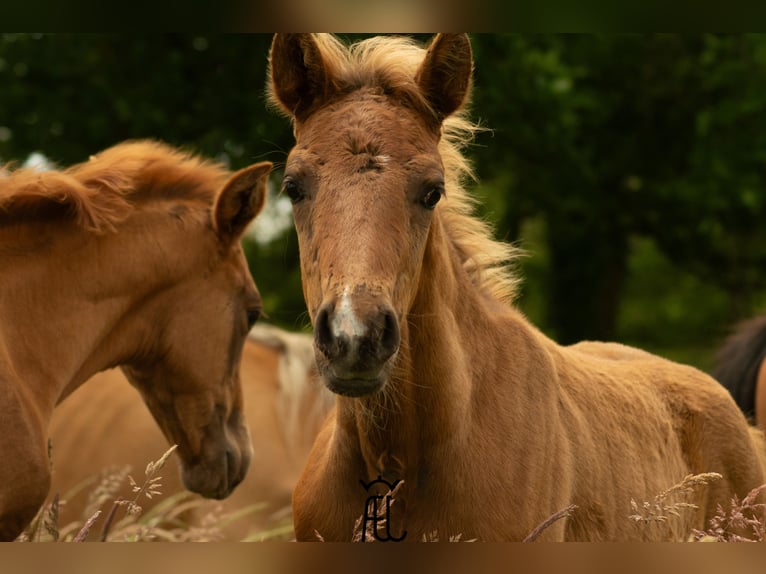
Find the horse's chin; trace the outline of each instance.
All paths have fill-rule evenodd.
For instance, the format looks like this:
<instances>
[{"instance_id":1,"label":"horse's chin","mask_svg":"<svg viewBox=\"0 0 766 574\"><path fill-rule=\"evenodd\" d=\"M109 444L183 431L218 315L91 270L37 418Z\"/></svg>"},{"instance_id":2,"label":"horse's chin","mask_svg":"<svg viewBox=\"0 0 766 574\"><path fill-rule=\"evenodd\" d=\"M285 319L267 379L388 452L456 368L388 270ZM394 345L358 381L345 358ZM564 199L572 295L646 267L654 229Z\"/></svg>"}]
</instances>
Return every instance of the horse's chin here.
<instances>
[{"instance_id":1,"label":"horse's chin","mask_svg":"<svg viewBox=\"0 0 766 574\"><path fill-rule=\"evenodd\" d=\"M369 396L378 392L382 389L385 384L387 377L380 376L369 378L344 378L325 375L323 379L326 386L333 393L347 397L354 398Z\"/></svg>"}]
</instances>

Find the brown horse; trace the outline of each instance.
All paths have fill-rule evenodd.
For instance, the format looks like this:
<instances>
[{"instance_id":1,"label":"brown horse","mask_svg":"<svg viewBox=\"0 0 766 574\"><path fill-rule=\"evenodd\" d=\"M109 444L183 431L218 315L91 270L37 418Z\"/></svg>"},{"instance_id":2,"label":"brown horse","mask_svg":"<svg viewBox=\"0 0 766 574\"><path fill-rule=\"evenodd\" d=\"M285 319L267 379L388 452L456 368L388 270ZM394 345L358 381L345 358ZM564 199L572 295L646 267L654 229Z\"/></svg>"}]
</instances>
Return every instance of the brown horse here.
<instances>
[{"instance_id":1,"label":"brown horse","mask_svg":"<svg viewBox=\"0 0 766 574\"><path fill-rule=\"evenodd\" d=\"M383 538L415 540L433 537L506 541L521 540L548 517L571 504L578 505L571 517L555 522L541 535L548 540L683 539L735 494L742 496L765 481L753 432L725 389L702 372L620 344L587 342L564 348L545 336L510 304L515 284L509 265L515 250L492 239L490 228L472 215L472 202L461 184L469 169L459 150L473 132L463 112L471 88L472 52L467 35L437 35L425 50L406 38L374 38L347 47L330 35L276 34L270 54L270 97L293 120L296 143L286 161L283 190L291 199L299 243L304 296L313 325L316 360L323 382L337 394L335 410L319 435L293 495L295 536L300 540L350 541L357 518ZM715 471L724 475L689 500L700 506L648 529L628 520L631 499L648 501L689 474ZM373 502L384 515L386 529L372 513ZM396 485L394 500L385 497L388 486Z\"/></svg>"},{"instance_id":2,"label":"brown horse","mask_svg":"<svg viewBox=\"0 0 766 574\"><path fill-rule=\"evenodd\" d=\"M207 497L226 498L245 475L251 455L250 437L242 417L237 367L246 333L258 315L262 304L239 243L241 233L262 207L270 164L262 162L231 175L222 167L158 143L142 141L120 144L66 170L41 172L19 169L0 179L0 408L0 539L14 540L44 501L49 489L48 427L55 405L99 370L121 365L171 443L177 443L186 487Z\"/></svg>"},{"instance_id":3,"label":"brown horse","mask_svg":"<svg viewBox=\"0 0 766 574\"><path fill-rule=\"evenodd\" d=\"M249 509L245 516L220 527L224 540L239 541L253 533L273 528L289 520L291 495L319 428L332 404L332 396L316 378L311 338L308 334L286 332L273 326L258 324L252 329L243 349L240 371L243 393L243 411L253 440L253 456L248 474L232 495L220 504L222 516ZM132 467L131 474L140 484L144 467L166 450L164 438L135 391L127 384L120 369L111 369L97 374L88 381L88 392L76 393L66 399L55 411L50 428L53 466L52 494L60 494L65 503L59 508L59 524L63 526L86 519L88 498L97 486L100 473L110 468ZM161 496L150 500L142 497L139 503L145 511L184 489L178 474L167 468L161 473ZM189 524L200 527L211 505L189 504L192 509L191 515L185 517ZM101 520L91 532L96 536L115 497L106 500ZM135 497L126 485L114 495L130 500Z\"/></svg>"},{"instance_id":4,"label":"brown horse","mask_svg":"<svg viewBox=\"0 0 766 574\"><path fill-rule=\"evenodd\" d=\"M711 375L727 388L745 415L756 422L761 428L766 428L766 314L739 322L715 354L715 365Z\"/></svg>"}]
</instances>

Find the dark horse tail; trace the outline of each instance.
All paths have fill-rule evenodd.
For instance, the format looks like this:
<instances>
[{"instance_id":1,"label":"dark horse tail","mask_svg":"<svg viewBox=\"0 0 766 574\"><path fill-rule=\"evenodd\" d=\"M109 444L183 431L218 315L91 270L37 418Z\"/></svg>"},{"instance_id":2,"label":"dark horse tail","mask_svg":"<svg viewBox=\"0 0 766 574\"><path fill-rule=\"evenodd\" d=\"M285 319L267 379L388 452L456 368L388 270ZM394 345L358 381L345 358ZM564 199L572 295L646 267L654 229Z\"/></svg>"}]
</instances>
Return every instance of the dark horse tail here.
<instances>
[{"instance_id":1,"label":"dark horse tail","mask_svg":"<svg viewBox=\"0 0 766 574\"><path fill-rule=\"evenodd\" d=\"M756 384L761 363L766 355L766 314L738 323L732 332L715 354L715 366L711 374L715 378L727 388L744 414L750 419L754 419L755 413L755 402Z\"/></svg>"}]
</instances>

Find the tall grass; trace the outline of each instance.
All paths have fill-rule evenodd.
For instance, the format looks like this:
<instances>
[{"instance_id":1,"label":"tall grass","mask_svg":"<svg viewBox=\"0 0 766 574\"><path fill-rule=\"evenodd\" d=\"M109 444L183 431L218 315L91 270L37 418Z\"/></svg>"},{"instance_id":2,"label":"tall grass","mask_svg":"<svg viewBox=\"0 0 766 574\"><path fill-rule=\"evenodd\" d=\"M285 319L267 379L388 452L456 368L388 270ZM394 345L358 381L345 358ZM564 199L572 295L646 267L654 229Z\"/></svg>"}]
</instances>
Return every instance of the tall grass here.
<instances>
[{"instance_id":1,"label":"tall grass","mask_svg":"<svg viewBox=\"0 0 766 574\"><path fill-rule=\"evenodd\" d=\"M752 490L741 500L734 496L727 508L718 506L716 515L711 518L705 530L691 529L685 539L677 541L751 542L763 542L765 533L766 503L759 502L759 497L766 488L766 483ZM656 495L651 501L630 500L631 513L626 515L625 519L634 522L638 528L664 528L674 521L683 519L685 514L699 510L698 505L683 499L694 495L696 491L721 478L722 474L712 472L690 475ZM572 504L554 513L532 529L522 542L528 543L535 542L549 526L557 522L575 515L578 509L577 505ZM376 542L376 537L369 531L365 531L363 540L363 515L356 520L353 532L353 541ZM375 524L384 539L386 524L383 506L378 506ZM441 541L439 533L435 531L422 536L421 542ZM403 482L402 480L394 490L386 494L392 499L391 508L396 502L396 495ZM466 540L459 534L447 537L448 542L476 541L476 539ZM315 532L317 539L323 541L321 533ZM373 514L372 506L368 511L368 517Z\"/></svg>"},{"instance_id":2,"label":"tall grass","mask_svg":"<svg viewBox=\"0 0 766 574\"><path fill-rule=\"evenodd\" d=\"M135 480L128 467L104 469L96 482L82 483L63 496L55 495L49 503L42 507L33 521L17 540L21 542L141 541L198 542L225 540L224 528L233 521L245 520L265 507L265 502L225 513L220 505L200 498L186 491L173 494L144 511L143 504L163 495L161 471L175 451L175 446L169 449L156 461L148 462L142 482ZM764 522L766 503L759 502L766 488L765 484L754 489L741 499L734 497L725 508L719 505L716 513L702 530L692 529L684 541L731 542L762 542L766 533ZM687 476L678 483L659 493L650 501L629 500L630 512L624 516L639 528L662 528L698 510L698 506L688 500L699 489L723 477L717 473L703 473ZM66 524L59 524L60 509L69 498L84 488L88 484L92 485L82 517ZM253 532L241 541L293 540L292 522L287 519L268 530ZM529 533L523 542L534 542L552 524L576 515L578 506L570 505L545 519ZM353 541L362 541L362 515L353 528ZM381 530L386 528L383 506L378 506L379 519L374 525ZM115 495L127 483L131 486L132 497L127 499ZM440 541L440 534L435 531L421 537L422 542ZM474 542L457 534L446 539L451 542ZM394 506L402 480L394 490L388 492ZM365 531L364 542L372 542L376 539L371 531ZM190 511L199 511L196 519L189 520ZM322 535L316 532L317 540L322 541Z\"/></svg>"},{"instance_id":3,"label":"tall grass","mask_svg":"<svg viewBox=\"0 0 766 574\"><path fill-rule=\"evenodd\" d=\"M232 522L247 519L264 508L266 503L251 505L232 512L225 512L219 503L203 499L187 491L175 493L159 501L155 500L163 495L161 471L176 450L174 445L158 459L147 464L142 482L130 475L130 466L106 468L98 477L90 477L63 495L55 494L50 502L42 507L35 518L17 540L21 542L62 542L107 541L138 542L146 541L201 542L225 540L224 528ZM90 488L86 505L81 517L66 524L59 524L59 511L66 501L86 488ZM245 540L254 541L287 539L292 533L292 523L277 525L270 529L251 533ZM128 484L133 495L128 499L116 495ZM146 510L144 506L150 500L153 505ZM189 518L194 510L196 518Z\"/></svg>"}]
</instances>

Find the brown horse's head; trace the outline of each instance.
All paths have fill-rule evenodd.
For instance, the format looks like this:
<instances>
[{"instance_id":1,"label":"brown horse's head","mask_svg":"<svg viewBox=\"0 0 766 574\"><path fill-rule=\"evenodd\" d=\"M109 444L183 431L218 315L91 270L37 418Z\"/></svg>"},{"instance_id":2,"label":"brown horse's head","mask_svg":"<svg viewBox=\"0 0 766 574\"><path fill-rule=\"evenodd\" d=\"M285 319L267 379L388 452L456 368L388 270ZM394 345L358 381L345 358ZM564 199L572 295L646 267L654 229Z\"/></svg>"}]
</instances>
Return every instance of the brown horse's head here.
<instances>
[{"instance_id":1,"label":"brown horse's head","mask_svg":"<svg viewBox=\"0 0 766 574\"><path fill-rule=\"evenodd\" d=\"M261 298L250 274L239 240L244 229L262 208L271 163L263 162L237 172L221 187L202 194L203 201L175 201L169 218L164 224L165 234L157 230L156 249L170 254L162 260L168 268L154 271L159 275L164 272L173 279L151 290L127 318L127 330L141 340L122 367L132 384L136 386L167 439L178 446L184 484L190 490L211 498L225 498L245 476L252 454L250 435L244 420L239 369L242 349L247 333L259 316L262 306ZM183 186L194 178L188 174L186 181L180 180L176 185Z\"/></svg>"},{"instance_id":2,"label":"brown horse's head","mask_svg":"<svg viewBox=\"0 0 766 574\"><path fill-rule=\"evenodd\" d=\"M348 396L362 396L379 390L388 379L402 339L400 327L414 300L432 220L445 191L446 175L439 147L443 120L464 106L471 82L472 58L469 40L465 35L437 35L426 50L401 39L376 38L347 49L332 37L306 34L276 34L270 54L270 88L272 99L293 118L296 143L287 160L282 190L291 198L299 241L304 294L315 331L315 352L320 372L331 391Z\"/></svg>"}]
</instances>

